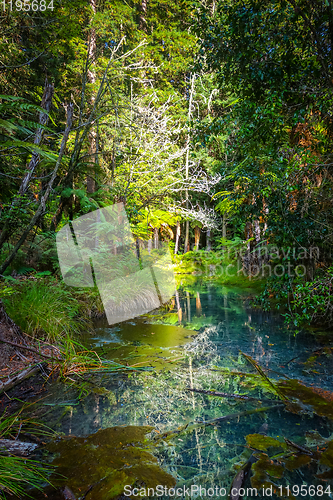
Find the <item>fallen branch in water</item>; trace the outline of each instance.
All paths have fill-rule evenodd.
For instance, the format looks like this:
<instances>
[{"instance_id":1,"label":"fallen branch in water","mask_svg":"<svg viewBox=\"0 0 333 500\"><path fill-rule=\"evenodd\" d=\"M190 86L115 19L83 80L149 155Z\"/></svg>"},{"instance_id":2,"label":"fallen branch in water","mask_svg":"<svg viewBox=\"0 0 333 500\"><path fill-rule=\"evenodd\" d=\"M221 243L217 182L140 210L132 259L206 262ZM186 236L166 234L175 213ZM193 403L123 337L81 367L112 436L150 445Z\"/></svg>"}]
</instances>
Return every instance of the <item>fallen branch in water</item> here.
<instances>
[{"instance_id":1,"label":"fallen branch in water","mask_svg":"<svg viewBox=\"0 0 333 500\"><path fill-rule=\"evenodd\" d=\"M230 398L234 398L249 401L263 401L271 403L273 403L276 401L267 399L255 398L249 396L236 394L233 394L221 392L207 390L192 388L188 388L185 390L192 392L201 393L213 396Z\"/></svg>"},{"instance_id":2,"label":"fallen branch in water","mask_svg":"<svg viewBox=\"0 0 333 500\"><path fill-rule=\"evenodd\" d=\"M164 439L181 433L191 431L198 428L209 425L215 425L225 421L233 420L238 418L244 416L261 412L266 412L275 409L283 407L285 405L282 403L278 403L278 404L270 406L248 410L236 413L230 414L210 420L196 423L191 425L187 424L182 426L175 430L171 430L154 437L154 440Z\"/></svg>"},{"instance_id":3,"label":"fallen branch in water","mask_svg":"<svg viewBox=\"0 0 333 500\"><path fill-rule=\"evenodd\" d=\"M261 376L268 384L278 396L281 400L286 402L289 401L288 399L279 389L267 376L264 372L260 365L250 356L241 351L239 351L245 358L257 371Z\"/></svg>"}]
</instances>

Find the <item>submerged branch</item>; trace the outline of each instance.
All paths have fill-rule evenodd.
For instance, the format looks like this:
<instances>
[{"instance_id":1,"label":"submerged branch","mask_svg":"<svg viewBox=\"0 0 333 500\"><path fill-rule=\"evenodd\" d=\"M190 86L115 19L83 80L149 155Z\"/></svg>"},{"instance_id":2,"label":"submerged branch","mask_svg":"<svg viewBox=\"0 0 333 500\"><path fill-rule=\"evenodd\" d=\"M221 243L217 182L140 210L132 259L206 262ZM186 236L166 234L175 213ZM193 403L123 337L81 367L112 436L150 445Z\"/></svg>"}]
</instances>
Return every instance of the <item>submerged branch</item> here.
<instances>
[{"instance_id":1,"label":"submerged branch","mask_svg":"<svg viewBox=\"0 0 333 500\"><path fill-rule=\"evenodd\" d=\"M258 398L256 398L244 395L237 394L233 394L221 392L192 388L187 388L186 390L188 391L205 394L213 396L229 398L234 398L249 401L263 401L271 403L272 403L276 402L273 400Z\"/></svg>"},{"instance_id":2,"label":"submerged branch","mask_svg":"<svg viewBox=\"0 0 333 500\"><path fill-rule=\"evenodd\" d=\"M182 426L175 430L171 430L154 437L154 441L155 440L163 439L178 435L178 434L191 431L195 429L209 425L215 425L220 423L226 421L237 419L240 417L262 412L266 412L275 409L283 407L283 403L278 403L278 404L270 406L248 410L231 414L230 414L206 421L198 422L191 425L187 424Z\"/></svg>"}]
</instances>

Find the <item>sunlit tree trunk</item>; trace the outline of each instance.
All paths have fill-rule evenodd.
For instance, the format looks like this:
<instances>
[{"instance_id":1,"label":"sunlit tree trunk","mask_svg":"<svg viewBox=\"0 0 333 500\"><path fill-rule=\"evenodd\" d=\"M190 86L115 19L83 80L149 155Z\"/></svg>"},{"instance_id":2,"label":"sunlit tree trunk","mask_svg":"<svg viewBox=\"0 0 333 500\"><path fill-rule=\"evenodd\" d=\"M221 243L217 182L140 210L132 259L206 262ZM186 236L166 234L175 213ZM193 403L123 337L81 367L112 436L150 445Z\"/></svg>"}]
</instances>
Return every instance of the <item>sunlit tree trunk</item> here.
<instances>
[{"instance_id":1,"label":"sunlit tree trunk","mask_svg":"<svg viewBox=\"0 0 333 500\"><path fill-rule=\"evenodd\" d=\"M180 303L178 290L176 289L175 295L177 308L178 318L179 323L183 322L182 321L182 309Z\"/></svg>"},{"instance_id":2,"label":"sunlit tree trunk","mask_svg":"<svg viewBox=\"0 0 333 500\"><path fill-rule=\"evenodd\" d=\"M196 314L199 318L202 314L202 307L201 303L200 296L199 292L197 292L196 297Z\"/></svg>"},{"instance_id":3,"label":"sunlit tree trunk","mask_svg":"<svg viewBox=\"0 0 333 500\"><path fill-rule=\"evenodd\" d=\"M189 247L189 221L186 221L185 224L185 238L184 249L184 253L188 252L190 248Z\"/></svg>"},{"instance_id":4,"label":"sunlit tree trunk","mask_svg":"<svg viewBox=\"0 0 333 500\"><path fill-rule=\"evenodd\" d=\"M154 230L154 248L157 249L158 249L159 245L159 232L158 228L155 227Z\"/></svg>"},{"instance_id":5,"label":"sunlit tree trunk","mask_svg":"<svg viewBox=\"0 0 333 500\"><path fill-rule=\"evenodd\" d=\"M179 241L181 232L180 223L181 222L177 221L176 236L175 244L175 248L174 253L176 254L178 253L179 245Z\"/></svg>"},{"instance_id":6,"label":"sunlit tree trunk","mask_svg":"<svg viewBox=\"0 0 333 500\"><path fill-rule=\"evenodd\" d=\"M187 302L187 318L188 322L191 322L191 310L190 295L188 291L186 292Z\"/></svg>"}]
</instances>

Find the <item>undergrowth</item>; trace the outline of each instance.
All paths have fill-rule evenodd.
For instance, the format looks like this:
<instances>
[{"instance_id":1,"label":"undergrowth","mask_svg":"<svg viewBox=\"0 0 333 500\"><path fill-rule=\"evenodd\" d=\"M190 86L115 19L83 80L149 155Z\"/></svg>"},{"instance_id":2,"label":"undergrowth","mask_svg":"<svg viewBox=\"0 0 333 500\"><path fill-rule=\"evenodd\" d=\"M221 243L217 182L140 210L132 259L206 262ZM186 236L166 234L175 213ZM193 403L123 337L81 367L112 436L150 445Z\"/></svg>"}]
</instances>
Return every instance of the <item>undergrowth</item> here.
<instances>
[{"instance_id":1,"label":"undergrowth","mask_svg":"<svg viewBox=\"0 0 333 500\"><path fill-rule=\"evenodd\" d=\"M46 483L50 484L49 477L53 470L52 467L45 465L38 461L21 457L7 456L0 452L0 498L5 499L9 497L7 495L19 497L26 493L27 487L32 487L42 491ZM0 418L0 439L16 439L27 432L50 437L54 435L54 431L37 422L23 416L24 406L20 411L13 415L8 416L4 413Z\"/></svg>"},{"instance_id":2,"label":"undergrowth","mask_svg":"<svg viewBox=\"0 0 333 500\"><path fill-rule=\"evenodd\" d=\"M90 328L90 318L95 315L100 315L105 312L97 289L81 289L68 287L60 280L52 276L32 277L21 281L17 279L8 281L0 286L0 296L5 306L6 312L19 327L28 334L53 342L78 332L83 329Z\"/></svg>"},{"instance_id":3,"label":"undergrowth","mask_svg":"<svg viewBox=\"0 0 333 500\"><path fill-rule=\"evenodd\" d=\"M333 326L333 266L325 271L319 270L317 276L311 281L306 281L301 277L295 277L291 276L286 273L281 276L272 276L267 279L264 291L256 298L255 303L267 311L273 308L283 310L286 324L298 328L304 325L319 324L329 326Z\"/></svg>"},{"instance_id":4,"label":"undergrowth","mask_svg":"<svg viewBox=\"0 0 333 500\"><path fill-rule=\"evenodd\" d=\"M79 303L65 287L56 279L52 277L44 279L29 280L21 282L19 281L12 286L13 293L7 294L3 297L3 301L8 314L12 319L22 330L31 335L44 337L52 342L68 334L79 331L80 323L77 318L80 308Z\"/></svg>"}]
</instances>

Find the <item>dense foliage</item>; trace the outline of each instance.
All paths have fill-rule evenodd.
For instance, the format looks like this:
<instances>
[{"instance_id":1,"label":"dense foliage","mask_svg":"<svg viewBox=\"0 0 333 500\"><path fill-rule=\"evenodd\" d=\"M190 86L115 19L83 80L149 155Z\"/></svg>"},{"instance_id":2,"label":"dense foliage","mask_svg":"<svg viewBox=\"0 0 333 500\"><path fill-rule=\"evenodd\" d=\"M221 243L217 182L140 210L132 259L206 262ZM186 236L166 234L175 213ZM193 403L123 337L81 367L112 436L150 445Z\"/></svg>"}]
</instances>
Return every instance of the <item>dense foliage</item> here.
<instances>
[{"instance_id":1,"label":"dense foliage","mask_svg":"<svg viewBox=\"0 0 333 500\"><path fill-rule=\"evenodd\" d=\"M43 12L5 9L1 17L3 53L0 80L1 105L0 186L1 193L0 246L2 251L0 275L26 274L34 270L58 272L54 233L69 221L98 208L117 202L124 202L136 239L141 240L173 240L172 248L176 254L203 248L228 251L230 241L241 241L238 263L245 274L273 278L268 283L262 303L279 289L291 303L290 315L297 322L324 319L319 306L313 312L298 316L301 305L293 291L304 283L313 290L312 280L331 280L326 274L331 266L332 190L332 50L333 16L330 2L319 0L307 2L292 0L207 1L194 4L186 0L167 3L139 1L62 0Z\"/></svg>"}]
</instances>

